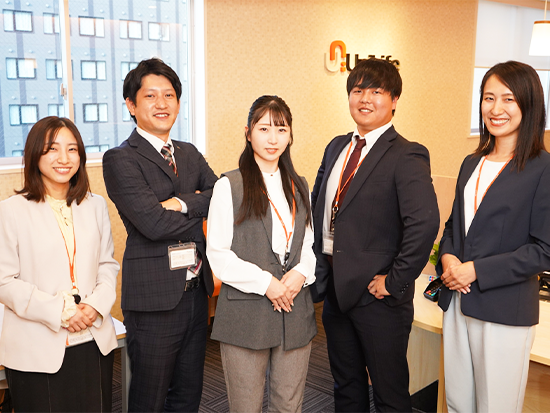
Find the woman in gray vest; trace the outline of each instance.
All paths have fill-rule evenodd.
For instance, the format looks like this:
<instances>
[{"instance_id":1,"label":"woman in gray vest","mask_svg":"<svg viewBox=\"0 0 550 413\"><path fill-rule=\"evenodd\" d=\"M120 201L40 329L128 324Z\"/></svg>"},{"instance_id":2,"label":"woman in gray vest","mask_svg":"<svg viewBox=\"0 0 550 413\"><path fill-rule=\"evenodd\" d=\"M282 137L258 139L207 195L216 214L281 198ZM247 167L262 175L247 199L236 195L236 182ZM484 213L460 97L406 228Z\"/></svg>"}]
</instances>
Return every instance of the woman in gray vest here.
<instances>
[{"instance_id":1,"label":"woman in gray vest","mask_svg":"<svg viewBox=\"0 0 550 413\"><path fill-rule=\"evenodd\" d=\"M208 217L207 255L213 271L222 282L211 338L221 341L220 347L231 412L261 412L266 373L268 373L269 411L297 412L301 411L312 337L317 333L313 303L308 286L314 282L315 257L312 250L313 236L308 186L304 178L298 176L291 161L290 148L293 140L291 112L285 102L277 96L261 96L251 106L245 131L246 146L239 159L239 169L226 173L215 185Z\"/></svg>"}]
</instances>

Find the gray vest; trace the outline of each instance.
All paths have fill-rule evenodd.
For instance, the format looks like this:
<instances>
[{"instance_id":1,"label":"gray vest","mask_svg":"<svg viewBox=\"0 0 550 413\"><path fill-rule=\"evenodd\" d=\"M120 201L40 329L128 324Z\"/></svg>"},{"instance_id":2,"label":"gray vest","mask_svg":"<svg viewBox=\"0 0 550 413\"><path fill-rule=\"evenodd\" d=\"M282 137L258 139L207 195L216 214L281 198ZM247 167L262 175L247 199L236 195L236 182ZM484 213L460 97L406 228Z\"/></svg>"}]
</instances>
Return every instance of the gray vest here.
<instances>
[{"instance_id":1,"label":"gray vest","mask_svg":"<svg viewBox=\"0 0 550 413\"><path fill-rule=\"evenodd\" d=\"M221 288L218 300L211 338L225 343L256 350L283 346L284 351L302 347L308 344L317 333L315 313L309 287L304 287L295 298L292 312L288 313L274 311L271 302L267 297L253 293L244 293L224 283ZM245 220L241 225L234 225L231 249L239 258L255 264L280 280L284 274L277 255L272 251L272 217L269 209L262 219L253 218ZM296 215L293 241L291 246L288 268L292 268L300 262L302 245L305 232L306 209L298 195L296 199L298 210ZM240 170L224 173L229 179L231 186L234 221L239 211L243 196L243 184Z\"/></svg>"}]
</instances>

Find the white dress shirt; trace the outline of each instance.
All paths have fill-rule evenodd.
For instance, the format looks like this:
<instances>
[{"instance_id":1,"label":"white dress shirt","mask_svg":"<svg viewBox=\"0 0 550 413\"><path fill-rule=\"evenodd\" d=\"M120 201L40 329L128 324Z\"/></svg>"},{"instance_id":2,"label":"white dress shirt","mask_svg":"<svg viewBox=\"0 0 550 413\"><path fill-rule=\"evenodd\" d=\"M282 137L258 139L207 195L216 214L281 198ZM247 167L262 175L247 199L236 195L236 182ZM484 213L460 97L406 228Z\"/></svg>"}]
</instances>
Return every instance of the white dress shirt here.
<instances>
[{"instance_id":1,"label":"white dress shirt","mask_svg":"<svg viewBox=\"0 0 550 413\"><path fill-rule=\"evenodd\" d=\"M352 145L349 151L348 159L346 159L346 155L348 152L349 145L346 145L340 154L330 173L327 183L325 199L325 209L323 221L323 234L328 234L330 231L329 226L332 213L332 206L338 187L340 176L342 171L345 167L344 162L347 163L357 143L356 137L360 137L366 139L366 145L362 148L359 163L361 163L381 135L385 132L392 126L392 121L362 136L359 133L356 127L351 139Z\"/></svg>"},{"instance_id":2,"label":"white dress shirt","mask_svg":"<svg viewBox=\"0 0 550 413\"><path fill-rule=\"evenodd\" d=\"M223 282L243 292L264 295L272 279L272 274L259 268L256 264L242 260L230 249L233 237L234 215L230 182L227 177L223 177L215 184L209 210L207 230L207 255L214 274ZM292 229L292 215L283 191L280 170L272 174L262 172L269 198L275 205L288 231ZM293 268L305 277L305 286L312 284L315 280L315 266L316 260L312 248L314 238L311 226L306 226L301 255L300 263ZM286 242L285 232L270 202L270 208L272 216L272 247L282 263L284 258ZM289 251L293 239L292 235L289 244Z\"/></svg>"}]
</instances>

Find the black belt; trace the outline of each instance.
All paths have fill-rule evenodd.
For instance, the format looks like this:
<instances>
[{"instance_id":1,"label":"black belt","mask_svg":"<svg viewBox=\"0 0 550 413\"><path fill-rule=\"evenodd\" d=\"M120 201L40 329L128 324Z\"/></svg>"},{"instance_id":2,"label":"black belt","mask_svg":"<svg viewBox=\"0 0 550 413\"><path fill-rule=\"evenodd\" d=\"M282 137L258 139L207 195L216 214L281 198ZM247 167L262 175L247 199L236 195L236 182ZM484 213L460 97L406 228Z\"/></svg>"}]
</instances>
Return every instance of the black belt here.
<instances>
[{"instance_id":1,"label":"black belt","mask_svg":"<svg viewBox=\"0 0 550 413\"><path fill-rule=\"evenodd\" d=\"M184 290L186 292L191 291L199 287L200 285L200 277L198 276L188 280L187 279Z\"/></svg>"}]
</instances>

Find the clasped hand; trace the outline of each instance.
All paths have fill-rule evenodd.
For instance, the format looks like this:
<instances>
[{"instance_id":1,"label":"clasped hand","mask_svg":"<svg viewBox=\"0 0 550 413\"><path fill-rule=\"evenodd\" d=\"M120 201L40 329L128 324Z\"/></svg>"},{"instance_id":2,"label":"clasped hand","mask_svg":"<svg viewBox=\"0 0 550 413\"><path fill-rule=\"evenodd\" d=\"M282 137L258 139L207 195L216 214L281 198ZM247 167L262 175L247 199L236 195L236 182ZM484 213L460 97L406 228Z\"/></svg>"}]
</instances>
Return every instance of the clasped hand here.
<instances>
[{"instance_id":1,"label":"clasped hand","mask_svg":"<svg viewBox=\"0 0 550 413\"><path fill-rule=\"evenodd\" d=\"M284 274L284 275L280 281L273 276L265 294L271 301L275 310L281 312L281 311L290 312L292 311L291 307L294 305L293 301L296 296L301 290L305 281L305 277L299 272L295 270L291 270Z\"/></svg>"},{"instance_id":2,"label":"clasped hand","mask_svg":"<svg viewBox=\"0 0 550 413\"><path fill-rule=\"evenodd\" d=\"M471 283L475 281L477 278L473 261L470 261L463 263L454 255L447 253L442 256L441 260L443 271L441 278L445 286L454 291L459 291L464 294L466 294L470 292Z\"/></svg>"},{"instance_id":3,"label":"clasped hand","mask_svg":"<svg viewBox=\"0 0 550 413\"><path fill-rule=\"evenodd\" d=\"M387 275L375 275L372 281L368 284L368 289L371 294L375 296L375 298L380 299L390 295L385 286L385 282Z\"/></svg>"},{"instance_id":4,"label":"clasped hand","mask_svg":"<svg viewBox=\"0 0 550 413\"><path fill-rule=\"evenodd\" d=\"M76 314L68 320L69 325L67 328L68 331L72 333L81 331L92 326L95 320L97 319L98 313L93 307L87 304L82 303L77 305L76 310Z\"/></svg>"}]
</instances>

